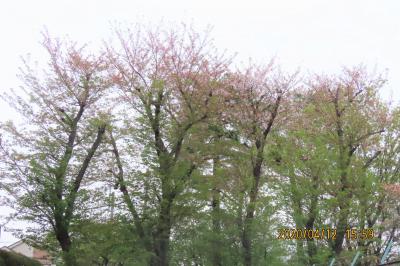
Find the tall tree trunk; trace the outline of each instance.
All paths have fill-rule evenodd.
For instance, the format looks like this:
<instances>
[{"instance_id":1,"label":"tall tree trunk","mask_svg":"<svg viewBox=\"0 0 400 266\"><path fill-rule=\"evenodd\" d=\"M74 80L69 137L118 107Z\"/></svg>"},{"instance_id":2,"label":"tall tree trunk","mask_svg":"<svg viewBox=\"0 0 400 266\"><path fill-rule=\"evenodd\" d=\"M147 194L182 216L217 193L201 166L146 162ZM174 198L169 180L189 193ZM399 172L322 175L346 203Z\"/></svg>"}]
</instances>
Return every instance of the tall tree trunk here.
<instances>
[{"instance_id":1,"label":"tall tree trunk","mask_svg":"<svg viewBox=\"0 0 400 266\"><path fill-rule=\"evenodd\" d=\"M245 266L251 266L252 264L252 256L251 251L252 253L251 236L251 229L252 221L253 217L248 217L246 216L244 224L244 227L242 235L242 244L244 251L244 260L243 262Z\"/></svg>"},{"instance_id":2,"label":"tall tree trunk","mask_svg":"<svg viewBox=\"0 0 400 266\"><path fill-rule=\"evenodd\" d=\"M319 180L318 176L314 175L312 177L312 194L311 202L306 223L306 229L309 230L309 229L313 230L318 211L317 204L318 206L318 186ZM316 264L315 257L317 250L314 238L307 238L307 251L309 259L308 263L312 266L315 262Z\"/></svg>"},{"instance_id":3,"label":"tall tree trunk","mask_svg":"<svg viewBox=\"0 0 400 266\"><path fill-rule=\"evenodd\" d=\"M336 255L339 255L343 249L343 243L347 227L348 227L348 218L350 214L350 208L349 204L352 197L352 193L348 179L347 173L347 169L350 163L350 156L345 159L342 151L341 154L340 162L341 166L341 178L340 176L341 188L338 197L339 213L339 217L337 225L337 236L334 242L333 249Z\"/></svg>"},{"instance_id":4,"label":"tall tree trunk","mask_svg":"<svg viewBox=\"0 0 400 266\"><path fill-rule=\"evenodd\" d=\"M72 254L71 249L72 244L68 231L65 227L61 227L56 233L56 237L60 244L62 251L62 257L66 266L76 266L77 264L74 254Z\"/></svg>"},{"instance_id":5,"label":"tall tree trunk","mask_svg":"<svg viewBox=\"0 0 400 266\"><path fill-rule=\"evenodd\" d=\"M164 194L161 203L160 211L159 216L159 220L155 231L153 235L154 241L154 248L155 258L152 258L151 265L156 266L168 266L169 264L168 252L169 248L170 236L172 222L171 219L171 208L175 197L174 192L171 192Z\"/></svg>"},{"instance_id":6,"label":"tall tree trunk","mask_svg":"<svg viewBox=\"0 0 400 266\"><path fill-rule=\"evenodd\" d=\"M247 207L243 230L242 235L242 244L244 251L244 260L243 262L245 266L252 266L252 232L253 222L255 211L259 187L259 183L261 175L261 169L263 161L263 152L264 146L261 142L257 142L257 151L258 149L257 156L253 168L253 175L252 186L249 197L249 202Z\"/></svg>"},{"instance_id":7,"label":"tall tree trunk","mask_svg":"<svg viewBox=\"0 0 400 266\"><path fill-rule=\"evenodd\" d=\"M339 150L339 161L340 179L340 183L341 187L338 196L339 213L339 217L337 225L337 236L333 244L333 250L338 256L341 252L346 229L348 222L349 208L348 204L350 200L349 195L349 186L348 182L347 169L350 163L351 157L352 154L347 150L348 148L346 144L342 121L342 114L343 110L340 110L339 103L339 90L337 90L335 98L333 99L334 101L336 116L336 133L338 138Z\"/></svg>"},{"instance_id":8,"label":"tall tree trunk","mask_svg":"<svg viewBox=\"0 0 400 266\"><path fill-rule=\"evenodd\" d=\"M349 204L347 203L351 200L349 199L343 199L339 204L339 209L340 207L339 214L339 218L337 226L337 237L334 243L334 250L335 254L339 255L343 249L343 244L344 238L348 224L348 217L350 213Z\"/></svg>"},{"instance_id":9,"label":"tall tree trunk","mask_svg":"<svg viewBox=\"0 0 400 266\"><path fill-rule=\"evenodd\" d=\"M221 225L220 202L220 193L217 186L218 185L214 185L212 192L212 200L211 204L212 210L212 230L213 234L212 251L212 265L217 266L222 266L221 247ZM218 159L213 159L213 177L215 181L217 178L216 170L218 166Z\"/></svg>"}]
</instances>

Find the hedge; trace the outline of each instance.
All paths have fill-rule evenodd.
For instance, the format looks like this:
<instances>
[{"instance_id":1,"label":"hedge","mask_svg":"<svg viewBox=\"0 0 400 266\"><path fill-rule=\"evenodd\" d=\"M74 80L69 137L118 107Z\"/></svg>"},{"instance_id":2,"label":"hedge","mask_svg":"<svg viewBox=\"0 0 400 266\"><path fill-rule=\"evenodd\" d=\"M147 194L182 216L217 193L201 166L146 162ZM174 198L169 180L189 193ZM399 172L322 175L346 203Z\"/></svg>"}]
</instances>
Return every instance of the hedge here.
<instances>
[{"instance_id":1,"label":"hedge","mask_svg":"<svg viewBox=\"0 0 400 266\"><path fill-rule=\"evenodd\" d=\"M9 252L4 250L0 250L0 266L40 266L42 265L38 261L25 256L14 252Z\"/></svg>"}]
</instances>

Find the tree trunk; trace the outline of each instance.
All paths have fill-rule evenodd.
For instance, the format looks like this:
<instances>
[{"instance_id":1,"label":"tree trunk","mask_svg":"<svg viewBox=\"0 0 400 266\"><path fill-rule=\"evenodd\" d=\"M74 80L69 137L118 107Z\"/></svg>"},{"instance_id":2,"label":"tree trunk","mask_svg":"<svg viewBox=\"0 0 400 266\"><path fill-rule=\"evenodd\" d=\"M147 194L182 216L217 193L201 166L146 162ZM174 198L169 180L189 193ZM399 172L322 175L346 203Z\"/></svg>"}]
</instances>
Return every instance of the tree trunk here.
<instances>
[{"instance_id":1,"label":"tree trunk","mask_svg":"<svg viewBox=\"0 0 400 266\"><path fill-rule=\"evenodd\" d=\"M245 266L251 266L252 264L252 256L251 251L252 253L251 236L251 232L252 218L250 218L246 217L244 224L244 227L242 237L242 244L244 251L243 258L243 262Z\"/></svg>"},{"instance_id":2,"label":"tree trunk","mask_svg":"<svg viewBox=\"0 0 400 266\"><path fill-rule=\"evenodd\" d=\"M346 144L342 121L342 112L339 107L338 99L339 90L337 90L336 97L334 100L336 115L336 133L338 138L339 146L339 168L341 172L340 177L341 188L338 195L339 214L339 218L336 230L337 230L337 236L333 244L333 250L337 256L340 254L343 248L342 247L344 238L348 224L349 208L349 203L351 199L351 194L349 190L350 188L347 174L347 170L350 164L352 154L355 150L352 151L352 147L350 147Z\"/></svg>"},{"instance_id":3,"label":"tree trunk","mask_svg":"<svg viewBox=\"0 0 400 266\"><path fill-rule=\"evenodd\" d=\"M212 190L212 200L211 204L212 210L212 230L213 234L212 251L212 265L217 266L222 266L221 249L221 230L220 197L220 192L215 184ZM213 159L213 173L214 181L218 179L217 175L218 159Z\"/></svg>"},{"instance_id":4,"label":"tree trunk","mask_svg":"<svg viewBox=\"0 0 400 266\"><path fill-rule=\"evenodd\" d=\"M151 261L151 266L169 266L168 258L168 254L170 238L171 224L171 208L174 198L174 196L171 192L167 197L162 199L161 203L161 207L159 215L159 220L155 232L153 236L154 240L154 249L155 257Z\"/></svg>"},{"instance_id":5,"label":"tree trunk","mask_svg":"<svg viewBox=\"0 0 400 266\"><path fill-rule=\"evenodd\" d=\"M347 179L347 174L346 170L350 159L348 159L347 164L342 167L341 182L342 187L341 188L339 197L338 195L339 211L339 218L337 226L337 238L335 239L333 249L336 255L339 255L343 249L343 243L347 227L348 227L348 219L350 212L350 208L349 203L352 197L351 191L350 190L350 186Z\"/></svg>"},{"instance_id":6,"label":"tree trunk","mask_svg":"<svg viewBox=\"0 0 400 266\"><path fill-rule=\"evenodd\" d=\"M244 250L244 254L243 261L245 266L252 266L252 229L255 210L259 187L259 183L261 175L261 170L263 159L262 155L264 146L265 145L259 144L257 145L258 151L256 161L253 167L253 180L252 187L250 192L249 203L247 207L245 220L244 221L244 226L242 236L242 245Z\"/></svg>"},{"instance_id":7,"label":"tree trunk","mask_svg":"<svg viewBox=\"0 0 400 266\"><path fill-rule=\"evenodd\" d=\"M309 229L313 230L314 228L315 219L316 219L318 211L317 204L318 206L318 182L319 184L318 176L314 175L312 177L313 184L312 185L312 193L313 193L309 210L308 217L306 223L306 229L309 230ZM315 256L317 252L317 249L314 238L307 238L307 251L309 259L309 264L312 265L315 263Z\"/></svg>"},{"instance_id":8,"label":"tree trunk","mask_svg":"<svg viewBox=\"0 0 400 266\"><path fill-rule=\"evenodd\" d=\"M71 241L70 237L66 228L63 228L58 231L56 236L58 241L59 241L62 251L62 257L64 261L66 266L76 266L77 264L75 256L71 253Z\"/></svg>"},{"instance_id":9,"label":"tree trunk","mask_svg":"<svg viewBox=\"0 0 400 266\"><path fill-rule=\"evenodd\" d=\"M334 243L334 251L336 255L339 255L343 249L343 244L344 238L348 224L349 208L348 204L349 203L344 200L340 205L339 215L339 219L337 227L337 237ZM349 200L351 199L346 199Z\"/></svg>"}]
</instances>

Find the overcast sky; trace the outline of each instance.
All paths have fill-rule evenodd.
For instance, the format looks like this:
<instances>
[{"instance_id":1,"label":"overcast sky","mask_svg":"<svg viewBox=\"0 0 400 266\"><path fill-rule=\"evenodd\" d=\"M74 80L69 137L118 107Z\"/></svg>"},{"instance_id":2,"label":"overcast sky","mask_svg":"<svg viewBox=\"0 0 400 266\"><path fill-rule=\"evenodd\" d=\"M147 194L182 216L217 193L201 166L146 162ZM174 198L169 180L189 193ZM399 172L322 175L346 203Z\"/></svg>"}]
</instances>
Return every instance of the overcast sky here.
<instances>
[{"instance_id":1,"label":"overcast sky","mask_svg":"<svg viewBox=\"0 0 400 266\"><path fill-rule=\"evenodd\" d=\"M284 69L291 71L299 67L304 73L313 72L336 73L344 66L353 66L364 62L371 71L376 67L381 72L388 71L388 82L382 94L386 99L390 98L396 103L400 102L400 0L274 0L252 1L217 0L187 1L170 0L164 1L144 0L118 1L38 0L34 1L4 0L0 6L0 92L20 86L16 74L21 63L20 57L29 53L37 60L44 58L44 52L40 46L41 32L46 27L51 35L57 37L68 37L79 42L88 42L94 47L111 36L111 23L158 23L161 19L166 23L192 22L197 29L204 29L208 24L213 27L212 35L218 48L233 53L238 52L238 61L244 61L251 57L258 61L267 60L275 56ZM0 107L0 121L16 117L2 101ZM0 246L7 244L14 240L9 234L3 232L0 238Z\"/></svg>"}]
</instances>

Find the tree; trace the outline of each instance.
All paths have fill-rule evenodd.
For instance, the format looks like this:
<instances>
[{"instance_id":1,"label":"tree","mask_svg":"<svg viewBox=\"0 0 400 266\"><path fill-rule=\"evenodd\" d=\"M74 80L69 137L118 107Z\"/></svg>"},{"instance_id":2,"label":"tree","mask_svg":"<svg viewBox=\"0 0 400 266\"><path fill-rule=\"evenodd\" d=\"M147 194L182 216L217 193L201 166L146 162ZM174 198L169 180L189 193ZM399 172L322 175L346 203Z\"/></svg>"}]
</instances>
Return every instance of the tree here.
<instances>
[{"instance_id":1,"label":"tree","mask_svg":"<svg viewBox=\"0 0 400 266\"><path fill-rule=\"evenodd\" d=\"M302 241L297 241L297 251L304 263L318 263L327 260L330 252L334 256L339 256L344 249L352 250L351 239L346 239L346 230L352 228L363 230L367 228L364 218L357 217L356 213L370 207L369 203L377 204L373 187L374 182L367 173L380 155L379 143L382 139L382 135L388 124L386 105L378 98L377 91L383 84L381 77L369 76L365 69L359 67L353 69L345 69L342 75L333 77L316 76L309 84L309 91L293 94L293 103L299 112L295 114L286 128L286 132L278 137L277 146L272 158L278 162L276 170L283 176L282 189L291 205L288 211L297 228L304 228L313 230L322 228L327 225L337 230L336 239L320 240L332 250L328 252L320 247L317 253L314 239L303 239L307 246L307 256L303 250L303 245ZM359 240L353 248L361 247L363 241Z\"/></svg>"},{"instance_id":2,"label":"tree","mask_svg":"<svg viewBox=\"0 0 400 266\"><path fill-rule=\"evenodd\" d=\"M374 144L374 149L375 159L371 161L371 155L365 151L363 155L365 161L368 166L365 172L365 176L362 182L356 191L355 197L359 205L357 206L361 228L375 228L375 241L359 241L358 245L363 248L364 252L367 256L368 260L364 260L366 265L373 260L378 261L389 241L393 241L395 245L398 242L398 236L399 212L396 199L398 189L399 177L398 173L399 169L398 157L399 147L399 111L397 107L387 111L388 117L388 123L383 134L382 134L379 142Z\"/></svg>"},{"instance_id":3,"label":"tree","mask_svg":"<svg viewBox=\"0 0 400 266\"><path fill-rule=\"evenodd\" d=\"M285 109L282 107L287 93L295 83L295 75L287 75L282 72L271 63L265 66L251 65L243 71L239 71L233 74L231 79L233 91L232 100L232 107L227 115L230 119L232 125L240 134L239 139L242 140L243 146L247 154L249 172L243 176L243 182L241 202L243 210L243 215L240 210L239 225L242 234L241 239L243 250L243 261L244 265L253 265L252 257L253 225L259 199L259 192L261 188L266 182L262 180L265 158L264 154L267 146L267 139L270 134L285 118Z\"/></svg>"},{"instance_id":4,"label":"tree","mask_svg":"<svg viewBox=\"0 0 400 266\"><path fill-rule=\"evenodd\" d=\"M334 160L338 178L330 184L337 188L329 193L337 199L335 208L337 208L338 214L335 226L337 229L337 237L332 244L332 248L337 255L342 251L345 234L349 221L351 210L351 205L354 194L354 184L357 184L357 169L360 169L360 165L357 159L357 155L360 150L370 143L377 140L380 134L384 133L386 121L386 112L379 100L377 94L384 81L379 77L375 78L369 77L365 70L361 68L345 69L344 73L341 77L331 79L317 78L315 83L311 85L315 92L315 108L319 110L322 124L325 128L331 132L330 137L331 145L335 154ZM371 155L373 160L375 156Z\"/></svg>"},{"instance_id":5,"label":"tree","mask_svg":"<svg viewBox=\"0 0 400 266\"><path fill-rule=\"evenodd\" d=\"M71 224L78 222L79 208L84 192L81 188L89 172L91 176L95 174L95 162L108 122L103 109L102 101L110 84L106 76L107 64L103 57L84 53L84 48L80 48L73 44L64 44L45 35L43 45L49 56L48 68L41 74L36 73L26 61L20 76L24 83L22 90L23 94L19 93L8 94L4 96L5 100L20 113L24 121L24 125L14 126L11 122L0 125L3 137L1 142L2 162L6 168L5 177L14 184L10 191L16 200L17 217L31 221L40 226L34 232L33 236L39 234L40 230L52 232L57 240L63 253L65 265L76 265L75 257L72 251L73 245L73 238L70 231Z\"/></svg>"},{"instance_id":6,"label":"tree","mask_svg":"<svg viewBox=\"0 0 400 266\"><path fill-rule=\"evenodd\" d=\"M149 149L149 155L153 161L145 166L154 180L153 194L158 200L152 214L149 228L145 228L142 217L148 217L143 208L143 202L135 206L126 181L126 176L118 147L118 141L111 138L112 145L118 171L115 175L126 204L133 218L136 230L146 250L153 253L151 260L151 265L168 265L168 254L171 232L174 222L175 199L186 190L191 176L198 166L195 157L195 152L191 147L192 132L197 125L202 123L210 117L217 104L216 95L220 94L221 80L227 70L228 60L214 53L213 48L207 37L202 37L190 28L183 25L181 30L162 31L158 29L141 31L138 27L124 35L120 30L118 36L122 47L120 51L108 48L110 61L114 68L114 82L119 88L122 102L137 116L128 123L138 126L142 132L141 140ZM135 118L139 118L140 124L135 124Z\"/></svg>"}]
</instances>

